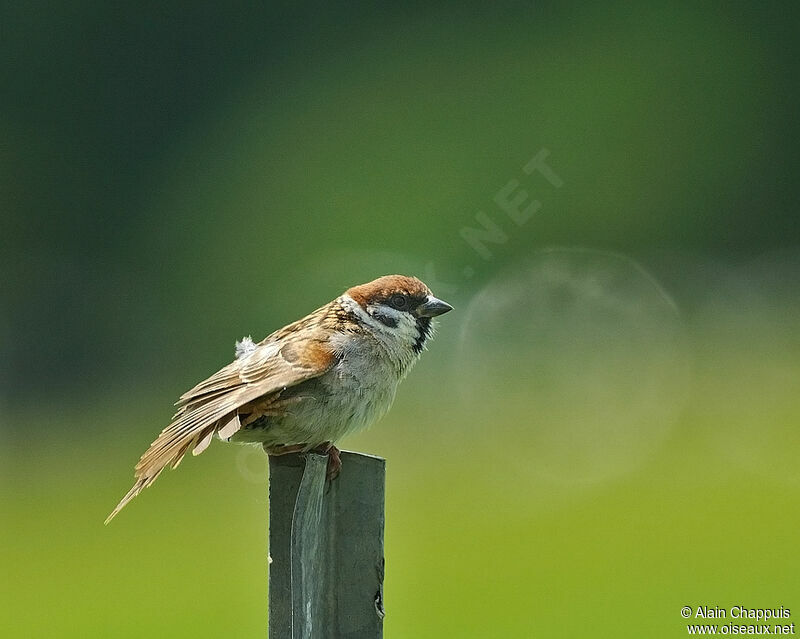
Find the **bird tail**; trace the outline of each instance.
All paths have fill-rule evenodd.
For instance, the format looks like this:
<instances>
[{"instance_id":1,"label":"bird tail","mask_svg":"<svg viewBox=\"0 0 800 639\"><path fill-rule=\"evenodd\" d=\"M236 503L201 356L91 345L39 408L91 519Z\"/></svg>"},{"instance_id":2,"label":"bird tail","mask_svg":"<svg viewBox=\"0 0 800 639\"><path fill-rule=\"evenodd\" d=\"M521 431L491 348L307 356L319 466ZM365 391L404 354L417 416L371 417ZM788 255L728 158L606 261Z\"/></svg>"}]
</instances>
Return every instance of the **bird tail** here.
<instances>
[{"instance_id":1,"label":"bird tail","mask_svg":"<svg viewBox=\"0 0 800 639\"><path fill-rule=\"evenodd\" d=\"M213 412L204 419L198 420L196 416L180 410L169 427L165 429L142 456L136 466L135 471L136 480L133 486L105 520L106 525L134 498L146 488L153 484L166 467L177 468L187 452L191 449L194 456L199 455L208 447L215 433L219 432L220 436L229 437L241 427L238 414L222 416ZM209 421L208 417L217 417Z\"/></svg>"},{"instance_id":2,"label":"bird tail","mask_svg":"<svg viewBox=\"0 0 800 639\"><path fill-rule=\"evenodd\" d=\"M105 526L135 497L143 490L154 482L160 473L160 472L151 477L145 477L137 479L133 486L104 521Z\"/></svg>"}]
</instances>

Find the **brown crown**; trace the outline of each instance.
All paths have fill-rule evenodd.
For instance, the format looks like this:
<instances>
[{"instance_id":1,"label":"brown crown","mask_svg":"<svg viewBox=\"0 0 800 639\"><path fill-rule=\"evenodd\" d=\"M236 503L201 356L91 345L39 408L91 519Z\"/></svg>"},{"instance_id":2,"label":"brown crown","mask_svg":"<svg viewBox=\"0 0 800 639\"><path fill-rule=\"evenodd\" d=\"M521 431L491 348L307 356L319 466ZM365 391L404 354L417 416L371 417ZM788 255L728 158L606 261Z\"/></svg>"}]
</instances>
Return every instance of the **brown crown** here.
<instances>
[{"instance_id":1,"label":"brown crown","mask_svg":"<svg viewBox=\"0 0 800 639\"><path fill-rule=\"evenodd\" d=\"M395 294L404 294L412 298L423 298L431 293L430 289L421 281L414 277L399 275L387 275L367 283L350 288L345 293L357 302L363 307L370 303L386 300Z\"/></svg>"}]
</instances>

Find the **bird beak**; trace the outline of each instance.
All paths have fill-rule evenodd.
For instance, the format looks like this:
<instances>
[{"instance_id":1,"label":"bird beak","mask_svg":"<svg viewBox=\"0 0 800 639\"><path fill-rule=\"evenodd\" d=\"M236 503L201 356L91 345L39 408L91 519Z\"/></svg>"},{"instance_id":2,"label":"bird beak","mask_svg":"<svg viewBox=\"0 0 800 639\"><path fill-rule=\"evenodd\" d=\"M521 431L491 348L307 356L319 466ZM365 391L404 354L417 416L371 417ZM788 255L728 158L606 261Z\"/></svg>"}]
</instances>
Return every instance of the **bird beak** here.
<instances>
[{"instance_id":1,"label":"bird beak","mask_svg":"<svg viewBox=\"0 0 800 639\"><path fill-rule=\"evenodd\" d=\"M426 301L418 306L415 312L417 317L434 317L445 313L453 309L451 305L431 295L426 298Z\"/></svg>"}]
</instances>

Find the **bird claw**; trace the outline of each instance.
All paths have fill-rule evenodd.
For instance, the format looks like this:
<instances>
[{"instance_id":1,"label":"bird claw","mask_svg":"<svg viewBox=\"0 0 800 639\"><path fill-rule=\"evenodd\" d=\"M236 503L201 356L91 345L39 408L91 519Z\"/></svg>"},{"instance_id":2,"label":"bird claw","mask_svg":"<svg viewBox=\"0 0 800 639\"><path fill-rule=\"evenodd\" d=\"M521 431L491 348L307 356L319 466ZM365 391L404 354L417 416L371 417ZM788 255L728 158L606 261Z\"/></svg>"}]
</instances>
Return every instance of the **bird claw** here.
<instances>
[{"instance_id":1,"label":"bird claw","mask_svg":"<svg viewBox=\"0 0 800 639\"><path fill-rule=\"evenodd\" d=\"M333 480L339 475L342 464L340 456L340 450L330 442L325 442L311 450L313 452L325 455L328 457L326 476L327 480Z\"/></svg>"}]
</instances>

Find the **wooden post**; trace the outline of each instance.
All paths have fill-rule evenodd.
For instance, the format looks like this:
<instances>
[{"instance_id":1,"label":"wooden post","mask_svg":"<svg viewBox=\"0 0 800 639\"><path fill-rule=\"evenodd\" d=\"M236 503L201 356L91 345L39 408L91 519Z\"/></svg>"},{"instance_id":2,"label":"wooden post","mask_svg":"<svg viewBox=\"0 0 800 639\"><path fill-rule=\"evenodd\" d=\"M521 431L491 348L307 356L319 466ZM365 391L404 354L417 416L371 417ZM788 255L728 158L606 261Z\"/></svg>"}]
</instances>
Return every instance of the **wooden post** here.
<instances>
[{"instance_id":1,"label":"wooden post","mask_svg":"<svg viewBox=\"0 0 800 639\"><path fill-rule=\"evenodd\" d=\"M269 551L271 560L269 574L269 639L314 639L321 638L376 639L382 637L383 616L385 459L343 451L341 472L334 481L325 481L327 457L315 454L269 457Z\"/></svg>"}]
</instances>

